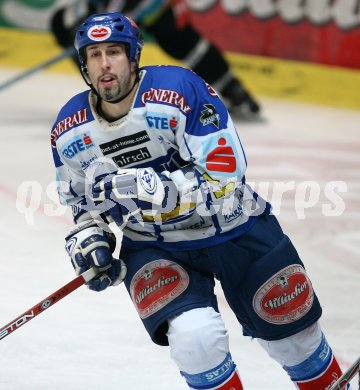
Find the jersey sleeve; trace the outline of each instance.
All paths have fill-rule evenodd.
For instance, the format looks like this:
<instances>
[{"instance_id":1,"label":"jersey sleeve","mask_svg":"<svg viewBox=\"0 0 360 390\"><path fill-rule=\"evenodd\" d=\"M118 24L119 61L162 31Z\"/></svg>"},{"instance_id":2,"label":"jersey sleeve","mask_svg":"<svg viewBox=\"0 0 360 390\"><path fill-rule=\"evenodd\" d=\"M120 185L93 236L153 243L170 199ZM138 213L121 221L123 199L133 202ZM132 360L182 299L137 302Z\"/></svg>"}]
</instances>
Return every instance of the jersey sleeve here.
<instances>
[{"instance_id":1,"label":"jersey sleeve","mask_svg":"<svg viewBox=\"0 0 360 390\"><path fill-rule=\"evenodd\" d=\"M89 211L89 203L87 198L85 194L85 188L86 184L85 177L79 172L73 170L69 167L65 165L61 165L56 168L56 174L57 188L61 204L71 206L74 222L76 223L80 217L80 216Z\"/></svg>"},{"instance_id":2,"label":"jersey sleeve","mask_svg":"<svg viewBox=\"0 0 360 390\"><path fill-rule=\"evenodd\" d=\"M68 130L64 124L65 121L67 124L71 123L71 118L74 118L73 123L78 123L86 120L85 110L79 111L71 116L68 116L68 108L66 104L60 112L51 132L51 146L54 164L56 169L56 175L57 189L60 201L61 204L71 206L74 220L76 222L82 214L89 210L90 204L86 196L87 190L87 181L83 170L79 169L78 165L65 160L60 150L58 143L59 137ZM59 124L63 125L60 128Z\"/></svg>"},{"instance_id":3,"label":"jersey sleeve","mask_svg":"<svg viewBox=\"0 0 360 390\"><path fill-rule=\"evenodd\" d=\"M183 132L177 132L177 141L181 156L184 160L192 163L200 185L208 190L209 195L213 201L230 195L244 183L244 176L247 164L245 154L236 129L226 108L213 88L202 79L191 71L187 71L188 75L184 83L184 94L187 98L189 110L186 116L186 125Z\"/></svg>"}]
</instances>

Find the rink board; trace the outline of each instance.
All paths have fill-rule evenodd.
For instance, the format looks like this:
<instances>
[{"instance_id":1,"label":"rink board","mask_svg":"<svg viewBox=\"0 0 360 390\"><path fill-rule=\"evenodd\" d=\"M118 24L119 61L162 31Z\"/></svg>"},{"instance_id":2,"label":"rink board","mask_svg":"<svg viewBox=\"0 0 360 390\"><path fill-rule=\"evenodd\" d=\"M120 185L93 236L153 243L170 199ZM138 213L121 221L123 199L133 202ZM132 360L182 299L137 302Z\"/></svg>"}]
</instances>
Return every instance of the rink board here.
<instances>
[{"instance_id":1,"label":"rink board","mask_svg":"<svg viewBox=\"0 0 360 390\"><path fill-rule=\"evenodd\" d=\"M226 57L229 61L233 70L238 77L242 79L247 87L254 95L261 96L286 99L293 101L313 103L360 110L360 71L351 69L332 66L325 66L302 62L277 59L273 58L227 53ZM2 48L0 54L0 66L16 68L20 71L33 67L53 57L61 52L52 35L46 32L33 32L8 28L0 28L0 36L2 43ZM147 43L143 51L141 65L162 64L181 64L165 54L156 44ZM65 60L53 66L49 70L55 72L74 73L78 71L70 60Z\"/></svg>"}]
</instances>

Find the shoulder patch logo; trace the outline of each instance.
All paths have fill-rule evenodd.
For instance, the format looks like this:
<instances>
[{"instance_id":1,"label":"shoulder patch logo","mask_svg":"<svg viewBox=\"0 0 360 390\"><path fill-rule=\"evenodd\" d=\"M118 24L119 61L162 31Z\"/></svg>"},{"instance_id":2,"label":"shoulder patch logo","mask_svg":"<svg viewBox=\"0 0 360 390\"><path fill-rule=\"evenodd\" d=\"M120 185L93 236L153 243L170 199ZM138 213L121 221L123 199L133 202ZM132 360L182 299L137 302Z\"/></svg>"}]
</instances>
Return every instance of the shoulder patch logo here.
<instances>
[{"instance_id":1,"label":"shoulder patch logo","mask_svg":"<svg viewBox=\"0 0 360 390\"><path fill-rule=\"evenodd\" d=\"M219 128L220 117L215 108L214 105L210 104L204 104L205 109L201 111L202 115L200 118L200 122L205 126L211 124L212 124L217 128Z\"/></svg>"}]
</instances>

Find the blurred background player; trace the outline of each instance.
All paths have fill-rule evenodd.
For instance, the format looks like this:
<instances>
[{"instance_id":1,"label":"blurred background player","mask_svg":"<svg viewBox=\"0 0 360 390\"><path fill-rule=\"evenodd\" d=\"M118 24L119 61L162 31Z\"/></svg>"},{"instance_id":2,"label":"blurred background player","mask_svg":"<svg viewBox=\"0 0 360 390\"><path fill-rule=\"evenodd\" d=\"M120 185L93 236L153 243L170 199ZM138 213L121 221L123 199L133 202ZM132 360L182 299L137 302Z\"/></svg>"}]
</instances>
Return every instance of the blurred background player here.
<instances>
[{"instance_id":1,"label":"blurred background player","mask_svg":"<svg viewBox=\"0 0 360 390\"><path fill-rule=\"evenodd\" d=\"M221 96L231 114L239 120L251 120L259 118L260 106L245 87L241 81L235 77L219 49L198 33L188 21L185 0L179 0L82 0L78 0L72 4L58 10L53 16L51 22L51 29L59 45L65 48L71 47L73 43L75 30L80 22L88 15L100 12L122 12L136 21L144 31L154 37L157 43L167 54L180 61L198 74L214 87ZM74 59L77 63L77 58L74 52Z\"/></svg>"}]
</instances>

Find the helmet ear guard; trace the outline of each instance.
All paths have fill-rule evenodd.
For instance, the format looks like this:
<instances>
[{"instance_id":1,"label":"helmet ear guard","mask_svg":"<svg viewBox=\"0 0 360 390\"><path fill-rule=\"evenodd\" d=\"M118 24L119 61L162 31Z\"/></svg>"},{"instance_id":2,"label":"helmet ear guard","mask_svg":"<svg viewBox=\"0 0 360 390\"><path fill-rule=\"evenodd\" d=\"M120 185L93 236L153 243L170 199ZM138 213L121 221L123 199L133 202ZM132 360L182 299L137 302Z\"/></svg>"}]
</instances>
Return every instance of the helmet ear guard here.
<instances>
[{"instance_id":1,"label":"helmet ear guard","mask_svg":"<svg viewBox=\"0 0 360 390\"><path fill-rule=\"evenodd\" d=\"M86 61L86 56L84 52L82 55L84 59L84 61L80 61L80 55L79 53L80 71L82 76L84 80L88 86L92 87L92 84L88 73L88 69Z\"/></svg>"}]
</instances>

